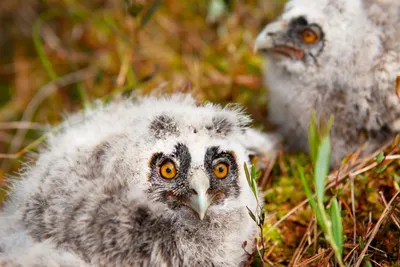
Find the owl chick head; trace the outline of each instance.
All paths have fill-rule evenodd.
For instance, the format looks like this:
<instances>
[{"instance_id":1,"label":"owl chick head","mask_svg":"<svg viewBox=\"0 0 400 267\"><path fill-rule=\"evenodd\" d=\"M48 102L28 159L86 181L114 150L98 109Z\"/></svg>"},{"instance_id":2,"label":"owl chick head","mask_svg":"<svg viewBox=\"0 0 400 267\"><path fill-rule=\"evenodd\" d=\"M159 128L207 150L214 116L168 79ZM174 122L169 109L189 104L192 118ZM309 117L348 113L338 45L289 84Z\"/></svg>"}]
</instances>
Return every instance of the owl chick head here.
<instances>
[{"instance_id":1,"label":"owl chick head","mask_svg":"<svg viewBox=\"0 0 400 267\"><path fill-rule=\"evenodd\" d=\"M242 141L250 119L237 108L233 107L222 108L212 104L198 105L194 99L187 95L174 95L170 97L147 97L135 102L126 99L120 103L112 104L101 109L96 107L82 122L78 122L51 141L57 151L63 151L71 156L88 151L90 156L80 156L84 158L76 168L84 167L83 176L98 180L100 176L110 188L116 183L124 190L129 197L145 199L162 207L174 217L189 219L195 222L223 213L234 212L245 206L254 207L255 203L244 174L243 165L249 158L249 153Z\"/></svg>"},{"instance_id":2,"label":"owl chick head","mask_svg":"<svg viewBox=\"0 0 400 267\"><path fill-rule=\"evenodd\" d=\"M286 4L283 14L275 21L267 25L258 36L255 43L255 50L264 53L271 62L291 73L313 75L312 71L326 74L345 72L365 63L378 52L379 47L375 46L379 37L374 31L373 26L369 21L362 0L291 0Z\"/></svg>"},{"instance_id":3,"label":"owl chick head","mask_svg":"<svg viewBox=\"0 0 400 267\"><path fill-rule=\"evenodd\" d=\"M242 196L249 193L243 170L243 163L248 160L248 153L244 147L238 143L238 137L245 132L249 119L237 110L223 109L210 105L198 107L191 107L171 108L161 111L150 118L148 124L149 142L155 145L149 150L148 157L149 166L147 195L153 200L166 204L169 209L180 212L180 216L197 217L202 220L206 214L212 216L221 212L230 211L237 209Z\"/></svg>"}]
</instances>

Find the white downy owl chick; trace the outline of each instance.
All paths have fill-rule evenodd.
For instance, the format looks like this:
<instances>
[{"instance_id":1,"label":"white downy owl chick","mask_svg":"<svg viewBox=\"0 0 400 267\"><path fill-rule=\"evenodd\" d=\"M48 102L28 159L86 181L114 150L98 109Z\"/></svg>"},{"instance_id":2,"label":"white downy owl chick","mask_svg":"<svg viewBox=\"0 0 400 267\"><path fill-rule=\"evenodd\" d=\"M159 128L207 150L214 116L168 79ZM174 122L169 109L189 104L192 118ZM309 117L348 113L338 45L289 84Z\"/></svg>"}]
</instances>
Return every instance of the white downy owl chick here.
<instances>
[{"instance_id":1,"label":"white downy owl chick","mask_svg":"<svg viewBox=\"0 0 400 267\"><path fill-rule=\"evenodd\" d=\"M19 180L13 183L10 196L0 216L0 266L237 266L246 260L246 254L242 247L244 241L251 245L257 234L256 224L250 219L246 206L254 212L258 206L246 179L243 164L248 161L254 147L264 151L271 148L272 144L267 136L248 128L250 118L233 106L224 108L212 104L198 105L189 95L175 95L168 97L145 97L135 101L127 99L104 106L99 106L83 114L77 114L66 120L64 129L50 138L47 149L41 152L35 165L26 167Z\"/></svg>"},{"instance_id":2,"label":"white downy owl chick","mask_svg":"<svg viewBox=\"0 0 400 267\"><path fill-rule=\"evenodd\" d=\"M269 90L269 116L287 140L289 147L308 151L307 131L313 109L321 117L327 118L334 114L334 124L331 133L333 145L333 162L340 161L343 157L363 146L365 152L370 152L395 135L400 129L400 102L395 92L396 84L396 77L400 75L400 1L384 0L290 0L286 5L283 13L275 22L268 24L256 39L255 50L263 52L267 60L265 80Z\"/></svg>"}]
</instances>

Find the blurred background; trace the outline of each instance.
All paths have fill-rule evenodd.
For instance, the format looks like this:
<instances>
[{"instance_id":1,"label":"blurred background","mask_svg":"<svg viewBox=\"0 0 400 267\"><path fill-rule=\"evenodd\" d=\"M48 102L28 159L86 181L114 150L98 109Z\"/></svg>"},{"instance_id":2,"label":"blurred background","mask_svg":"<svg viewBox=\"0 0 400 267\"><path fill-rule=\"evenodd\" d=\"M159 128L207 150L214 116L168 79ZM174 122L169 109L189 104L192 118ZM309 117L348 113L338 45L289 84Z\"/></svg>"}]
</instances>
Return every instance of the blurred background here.
<instances>
[{"instance_id":1,"label":"blurred background","mask_svg":"<svg viewBox=\"0 0 400 267\"><path fill-rule=\"evenodd\" d=\"M54 125L61 120L63 114L79 110L97 98L108 101L120 93L127 94L133 90L139 92L189 90L200 99L224 103L235 102L246 104L257 120L262 120L265 115L266 100L261 81L261 58L253 54L252 45L259 30L269 21L278 15L285 1L279 0L253 0L249 1L217 0L188 1L160 0L151 1L139 0L86 0L82 1L68 0L61 1L49 0L1 0L0 8L0 153L8 159L0 159L0 182L4 174L17 169L20 165L15 154L41 136L46 124Z\"/></svg>"},{"instance_id":2,"label":"blurred background","mask_svg":"<svg viewBox=\"0 0 400 267\"><path fill-rule=\"evenodd\" d=\"M189 91L199 99L221 103L236 102L243 104L259 126L270 129L265 119L268 100L262 82L262 67L264 60L253 52L253 43L260 30L280 14L286 0L202 0L198 1L158 0L0 0L0 188L7 176L16 175L22 163L34 160L34 154L25 152L34 152L45 143L45 133L49 125L58 125L64 114L82 110L98 98L102 101L116 101L121 94L159 92ZM310 206L297 206L306 198L297 171L297 165L304 166L307 180L311 180L312 169L309 157L301 153L279 153L277 158L267 168L259 183L264 194L267 217L264 224L265 236L264 262L266 266L334 266L333 254L317 227ZM396 173L397 164L379 173L371 171L359 177L351 184L349 180L332 188L327 194L339 196L345 237L344 255L354 255L346 261L352 262L365 243L373 226L386 207L379 192L389 197L399 189L400 177ZM372 245L374 251L366 260L366 266L400 266L400 233L394 224L388 223L382 226L383 230L377 234ZM355 197L357 218L354 218L351 207ZM5 190L0 190L0 203L5 195ZM253 266L259 266L260 260L255 259ZM291 211L293 216L285 216Z\"/></svg>"}]
</instances>

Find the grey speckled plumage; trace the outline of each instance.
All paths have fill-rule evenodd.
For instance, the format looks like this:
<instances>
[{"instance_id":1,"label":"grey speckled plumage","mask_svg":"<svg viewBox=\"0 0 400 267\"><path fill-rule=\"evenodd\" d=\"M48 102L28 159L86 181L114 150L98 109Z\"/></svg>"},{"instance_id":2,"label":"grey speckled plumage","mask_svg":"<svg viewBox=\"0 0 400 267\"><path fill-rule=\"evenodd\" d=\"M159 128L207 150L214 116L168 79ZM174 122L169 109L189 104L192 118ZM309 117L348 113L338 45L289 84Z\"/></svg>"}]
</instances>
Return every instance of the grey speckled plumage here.
<instances>
[{"instance_id":1,"label":"grey speckled plumage","mask_svg":"<svg viewBox=\"0 0 400 267\"><path fill-rule=\"evenodd\" d=\"M101 105L82 114L73 115L67 119L61 132L51 136L46 149L40 152L37 162L32 166L27 166L20 176L12 185L10 197L0 215L0 266L237 266L247 258L241 245L246 240L250 247L257 233L256 226L249 216L246 207L256 210L256 202L244 176L243 163L247 162L253 146L268 150L272 144L268 137L246 127L251 120L236 107L222 108L213 104L199 105L188 95L175 95L170 97L146 97L137 101L125 100L105 106Z\"/></svg>"},{"instance_id":2,"label":"grey speckled plumage","mask_svg":"<svg viewBox=\"0 0 400 267\"><path fill-rule=\"evenodd\" d=\"M331 132L333 144L333 162L339 161L346 155L362 146L365 152L370 152L395 135L400 129L400 102L395 93L396 77L400 75L400 1L382 0L291 0L286 4L283 14L274 22L266 26L256 39L255 49L265 53L267 60L265 78L269 91L269 116L286 138L290 147L308 151L307 129L313 109L320 116L327 118L332 113L335 117L335 123Z\"/></svg>"}]
</instances>

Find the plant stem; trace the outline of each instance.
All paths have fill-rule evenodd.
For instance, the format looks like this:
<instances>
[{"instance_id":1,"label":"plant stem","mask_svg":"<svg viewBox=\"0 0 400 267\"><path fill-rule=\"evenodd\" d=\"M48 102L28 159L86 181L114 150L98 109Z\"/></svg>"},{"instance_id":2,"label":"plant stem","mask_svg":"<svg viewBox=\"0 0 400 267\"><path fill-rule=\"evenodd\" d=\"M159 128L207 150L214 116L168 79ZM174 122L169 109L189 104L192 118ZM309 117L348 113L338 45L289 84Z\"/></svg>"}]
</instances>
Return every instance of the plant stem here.
<instances>
[{"instance_id":1,"label":"plant stem","mask_svg":"<svg viewBox=\"0 0 400 267\"><path fill-rule=\"evenodd\" d=\"M345 265L343 263L339 248L338 248L336 243L335 242L332 231L332 226L331 222L328 218L328 214L327 216L324 205L322 201L317 201L318 203L318 208L320 211L320 213L326 227L325 236L334 251L336 258L340 267L345 267Z\"/></svg>"}]
</instances>

